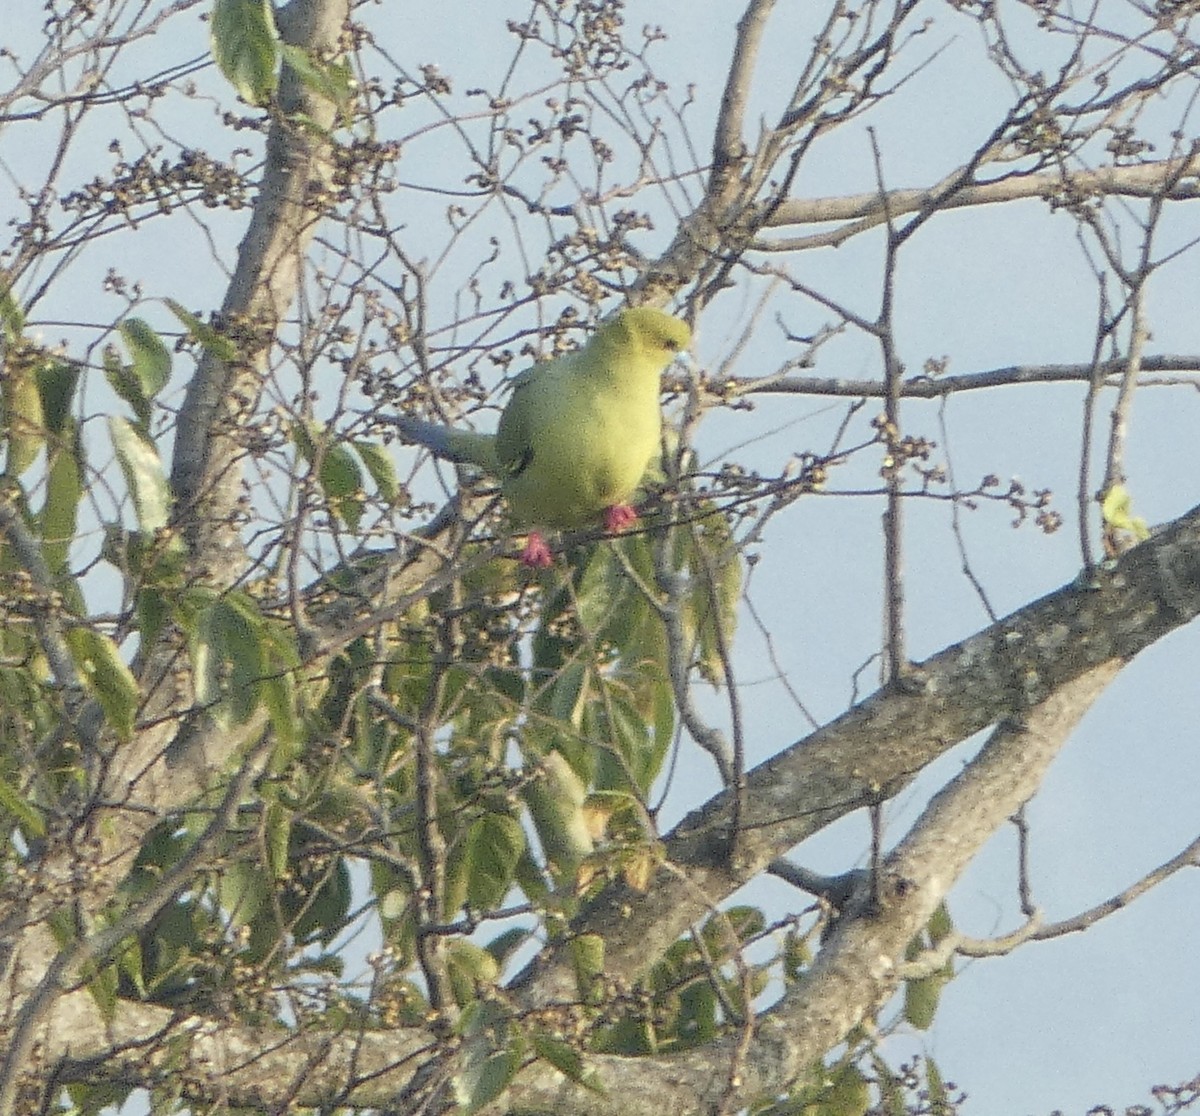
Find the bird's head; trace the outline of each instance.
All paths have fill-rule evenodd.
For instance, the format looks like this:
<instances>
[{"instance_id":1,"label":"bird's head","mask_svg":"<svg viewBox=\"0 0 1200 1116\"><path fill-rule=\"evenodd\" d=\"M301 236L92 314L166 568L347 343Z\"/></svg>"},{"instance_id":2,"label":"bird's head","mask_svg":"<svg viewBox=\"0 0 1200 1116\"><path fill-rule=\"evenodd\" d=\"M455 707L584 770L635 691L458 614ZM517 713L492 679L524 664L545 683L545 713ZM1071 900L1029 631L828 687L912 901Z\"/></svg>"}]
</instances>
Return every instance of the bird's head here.
<instances>
[{"instance_id":1,"label":"bird's head","mask_svg":"<svg viewBox=\"0 0 1200 1116\"><path fill-rule=\"evenodd\" d=\"M643 306L620 310L606 325L621 335L624 342L635 346L648 356L654 354L661 356L662 364L668 363L672 355L685 349L691 340L691 330L685 322L657 308Z\"/></svg>"}]
</instances>

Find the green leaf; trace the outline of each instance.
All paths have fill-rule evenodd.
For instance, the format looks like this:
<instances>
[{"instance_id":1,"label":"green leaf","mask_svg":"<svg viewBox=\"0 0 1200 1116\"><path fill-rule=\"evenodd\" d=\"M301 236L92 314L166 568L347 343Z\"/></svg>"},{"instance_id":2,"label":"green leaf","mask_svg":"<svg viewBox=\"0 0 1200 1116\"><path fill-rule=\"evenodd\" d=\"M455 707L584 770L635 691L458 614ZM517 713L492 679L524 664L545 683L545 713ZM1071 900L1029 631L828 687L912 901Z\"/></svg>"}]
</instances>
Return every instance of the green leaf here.
<instances>
[{"instance_id":1,"label":"green leaf","mask_svg":"<svg viewBox=\"0 0 1200 1116\"><path fill-rule=\"evenodd\" d=\"M553 891L549 880L528 847L520 859L514 877L515 882L533 904L538 905L549 902Z\"/></svg>"},{"instance_id":2,"label":"green leaf","mask_svg":"<svg viewBox=\"0 0 1200 1116\"><path fill-rule=\"evenodd\" d=\"M5 433L7 446L5 472L9 477L18 477L28 469L36 459L45 441L45 428L41 394L38 389L36 372L39 363L34 355L25 353L30 359L9 359L0 382L0 425Z\"/></svg>"},{"instance_id":3,"label":"green leaf","mask_svg":"<svg viewBox=\"0 0 1200 1116\"><path fill-rule=\"evenodd\" d=\"M653 700L654 734L656 745L668 746L673 737L675 722L675 706L674 697L670 681L665 676L653 686Z\"/></svg>"},{"instance_id":4,"label":"green leaf","mask_svg":"<svg viewBox=\"0 0 1200 1116\"><path fill-rule=\"evenodd\" d=\"M544 775L526 782L522 793L543 850L557 878L566 883L573 881L580 862L593 851L594 846L584 808L588 789L559 751L551 750L541 760Z\"/></svg>"},{"instance_id":5,"label":"green leaf","mask_svg":"<svg viewBox=\"0 0 1200 1116\"><path fill-rule=\"evenodd\" d=\"M582 1055L578 1049L565 1041L545 1034L537 1033L532 1037L532 1044L538 1056L549 1063L567 1078L594 1092L602 1094L605 1092L594 1073L586 1070Z\"/></svg>"},{"instance_id":6,"label":"green leaf","mask_svg":"<svg viewBox=\"0 0 1200 1116\"><path fill-rule=\"evenodd\" d=\"M275 93L278 81L279 46L273 6L269 0L215 0L210 33L213 56L221 72L245 101L256 106L265 105Z\"/></svg>"},{"instance_id":7,"label":"green leaf","mask_svg":"<svg viewBox=\"0 0 1200 1116\"><path fill-rule=\"evenodd\" d=\"M844 1064L834 1072L831 1084L821 1099L820 1108L824 1116L863 1116L871 1106L871 1095L869 1086L861 1071L854 1064Z\"/></svg>"},{"instance_id":8,"label":"green leaf","mask_svg":"<svg viewBox=\"0 0 1200 1116\"><path fill-rule=\"evenodd\" d=\"M142 979L151 995L157 997L186 992L191 974L196 967L197 955L205 950L202 940L213 933L219 936L225 928L218 926L215 913L201 909L195 899L170 903L154 921L151 934L143 939Z\"/></svg>"},{"instance_id":9,"label":"green leaf","mask_svg":"<svg viewBox=\"0 0 1200 1116\"><path fill-rule=\"evenodd\" d=\"M614 688L607 701L607 721L610 739L617 752L624 760L624 764L618 764L608 752L603 756L597 779L598 788L611 790L634 789L647 794L660 769L670 743L669 739L652 738L647 724L633 705ZM627 786L629 775L635 780L636 788Z\"/></svg>"},{"instance_id":10,"label":"green leaf","mask_svg":"<svg viewBox=\"0 0 1200 1116\"><path fill-rule=\"evenodd\" d=\"M1132 497L1124 485L1116 484L1111 487L1105 495L1102 502L1102 514L1105 524L1112 528L1130 533L1139 542L1149 538L1150 532L1145 519L1132 516Z\"/></svg>"},{"instance_id":11,"label":"green leaf","mask_svg":"<svg viewBox=\"0 0 1200 1116\"><path fill-rule=\"evenodd\" d=\"M218 890L219 903L237 927L247 925L254 919L273 889L264 871L256 865L240 860L230 865L222 872Z\"/></svg>"},{"instance_id":12,"label":"green leaf","mask_svg":"<svg viewBox=\"0 0 1200 1116\"><path fill-rule=\"evenodd\" d=\"M144 997L147 993L145 979L142 948L137 939L131 939L116 958L116 966L119 976L123 977L132 985L139 995Z\"/></svg>"},{"instance_id":13,"label":"green leaf","mask_svg":"<svg viewBox=\"0 0 1200 1116\"><path fill-rule=\"evenodd\" d=\"M312 423L296 425L293 430L293 439L303 458L311 464L320 457L317 479L332 513L346 523L352 530L356 528L362 513L363 476L357 458L348 445L335 441L329 433Z\"/></svg>"},{"instance_id":14,"label":"green leaf","mask_svg":"<svg viewBox=\"0 0 1200 1116\"><path fill-rule=\"evenodd\" d=\"M98 966L93 961L83 964L82 973L87 988L98 1008L101 1016L106 1022L111 1022L116 1015L119 975L115 965Z\"/></svg>"},{"instance_id":15,"label":"green leaf","mask_svg":"<svg viewBox=\"0 0 1200 1116\"><path fill-rule=\"evenodd\" d=\"M300 664L300 656L296 647L292 631L279 624L269 622L264 624L261 635L267 652L268 673L259 684L260 698L269 715L276 743L269 762L269 769L274 773L281 773L296 757L296 752L303 739L303 727L298 705L298 694L294 671Z\"/></svg>"},{"instance_id":16,"label":"green leaf","mask_svg":"<svg viewBox=\"0 0 1200 1116\"><path fill-rule=\"evenodd\" d=\"M362 501L363 479L357 459L349 447L343 444L334 444L326 448L321 461L318 480L333 513L343 520L352 531L356 528L362 514Z\"/></svg>"},{"instance_id":17,"label":"green leaf","mask_svg":"<svg viewBox=\"0 0 1200 1116\"><path fill-rule=\"evenodd\" d=\"M626 594L625 579L611 547L598 547L593 552L590 559L584 569L575 594L576 606L580 623L585 631L594 635L600 634L606 623L619 609Z\"/></svg>"},{"instance_id":18,"label":"green leaf","mask_svg":"<svg viewBox=\"0 0 1200 1116\"><path fill-rule=\"evenodd\" d=\"M133 498L139 527L143 532L152 533L167 525L171 500L169 486L156 449L129 421L119 416L109 418L110 433L118 459Z\"/></svg>"},{"instance_id":19,"label":"green leaf","mask_svg":"<svg viewBox=\"0 0 1200 1116\"><path fill-rule=\"evenodd\" d=\"M947 904L943 901L934 912L929 921L927 927L931 943L937 945L948 937L953 931L953 923L949 913Z\"/></svg>"},{"instance_id":20,"label":"green leaf","mask_svg":"<svg viewBox=\"0 0 1200 1116\"><path fill-rule=\"evenodd\" d=\"M139 639L144 647L153 643L161 632L171 611L167 596L160 588L143 586L137 593L136 602Z\"/></svg>"},{"instance_id":21,"label":"green leaf","mask_svg":"<svg viewBox=\"0 0 1200 1116\"><path fill-rule=\"evenodd\" d=\"M24 329L25 319L23 311L19 304L14 297L7 281L2 281L0 285L0 326L9 340L14 341L19 338Z\"/></svg>"},{"instance_id":22,"label":"green leaf","mask_svg":"<svg viewBox=\"0 0 1200 1116\"><path fill-rule=\"evenodd\" d=\"M494 957L486 950L467 940L456 940L448 946L446 954L447 968L456 1000L461 1007L478 1000L478 989L482 986L493 984L499 976L499 967Z\"/></svg>"},{"instance_id":23,"label":"green leaf","mask_svg":"<svg viewBox=\"0 0 1200 1116\"><path fill-rule=\"evenodd\" d=\"M925 1057L925 1075L929 1100L929 1109L932 1116L944 1116L952 1111L952 1107L948 1102L948 1094L939 1067L931 1058Z\"/></svg>"},{"instance_id":24,"label":"green leaf","mask_svg":"<svg viewBox=\"0 0 1200 1116\"><path fill-rule=\"evenodd\" d=\"M80 455L82 450L75 431L51 451L46 487L46 496L38 516L43 546L44 557L51 572L57 574L64 572L68 567L70 549L76 535L77 511L83 489Z\"/></svg>"},{"instance_id":25,"label":"green leaf","mask_svg":"<svg viewBox=\"0 0 1200 1116\"><path fill-rule=\"evenodd\" d=\"M691 1048L709 1041L717 1035L717 996L713 984L707 981L695 981L679 992L679 1012L675 1029L677 1033L676 1047Z\"/></svg>"},{"instance_id":26,"label":"green leaf","mask_svg":"<svg viewBox=\"0 0 1200 1116\"><path fill-rule=\"evenodd\" d=\"M484 1107L502 1095L515 1076L521 1062L515 1052L501 1051L467 1067L454 1078L455 1093L467 1116Z\"/></svg>"},{"instance_id":27,"label":"green leaf","mask_svg":"<svg viewBox=\"0 0 1200 1116\"><path fill-rule=\"evenodd\" d=\"M381 497L390 502L395 501L401 490L398 482L392 458L380 444L366 440L355 440L354 445L375 485Z\"/></svg>"},{"instance_id":28,"label":"green leaf","mask_svg":"<svg viewBox=\"0 0 1200 1116\"><path fill-rule=\"evenodd\" d=\"M258 707L261 699L260 684L268 672L266 646L263 637L264 621L254 600L241 592L230 592L215 603L212 610L211 633L223 660L231 666L226 695L236 723L244 723Z\"/></svg>"},{"instance_id":29,"label":"green leaf","mask_svg":"<svg viewBox=\"0 0 1200 1116\"><path fill-rule=\"evenodd\" d=\"M348 66L341 62L323 62L304 49L290 44L282 44L281 49L284 61L296 74L309 91L342 108L347 107L353 95L354 83L352 74Z\"/></svg>"},{"instance_id":30,"label":"green leaf","mask_svg":"<svg viewBox=\"0 0 1200 1116\"><path fill-rule=\"evenodd\" d=\"M267 866L276 882L281 878L288 865L288 855L294 812L277 801L272 801L267 804L264 816L264 832Z\"/></svg>"},{"instance_id":31,"label":"green leaf","mask_svg":"<svg viewBox=\"0 0 1200 1116\"><path fill-rule=\"evenodd\" d=\"M104 712L107 721L122 740L127 741L132 735L134 719L140 698L137 683L132 673L121 657L115 643L105 635L86 626L68 628L65 639L85 689L97 700Z\"/></svg>"},{"instance_id":32,"label":"green leaf","mask_svg":"<svg viewBox=\"0 0 1200 1116\"><path fill-rule=\"evenodd\" d=\"M658 1038L653 1024L649 1020L625 1017L612 1026L601 1031L593 1041L593 1049L597 1052L636 1056L652 1055L658 1051Z\"/></svg>"},{"instance_id":33,"label":"green leaf","mask_svg":"<svg viewBox=\"0 0 1200 1116\"><path fill-rule=\"evenodd\" d=\"M349 869L343 857L338 859L314 893L310 895L292 925L291 930L298 942L306 943L314 939L327 946L344 927L352 898L352 887Z\"/></svg>"},{"instance_id":34,"label":"green leaf","mask_svg":"<svg viewBox=\"0 0 1200 1116\"><path fill-rule=\"evenodd\" d=\"M722 641L727 649L732 643L742 585L741 562L726 520L722 515L714 512L687 530L678 530L677 536L691 574L690 591L684 601L684 624L696 645L696 654L701 676L714 685L723 684L725 672L721 651Z\"/></svg>"},{"instance_id":35,"label":"green leaf","mask_svg":"<svg viewBox=\"0 0 1200 1116\"><path fill-rule=\"evenodd\" d=\"M941 992L945 979L939 975L906 981L904 1000L904 1018L910 1025L919 1030L928 1030L933 1023Z\"/></svg>"},{"instance_id":36,"label":"green leaf","mask_svg":"<svg viewBox=\"0 0 1200 1116\"><path fill-rule=\"evenodd\" d=\"M141 318L127 318L121 322L119 328L132 360L131 368L145 399L152 400L169 381L172 365L171 353L150 325Z\"/></svg>"},{"instance_id":37,"label":"green leaf","mask_svg":"<svg viewBox=\"0 0 1200 1116\"><path fill-rule=\"evenodd\" d=\"M296 690L294 678L289 671L265 677L259 685L261 699L269 715L277 746L271 757L270 768L273 773L281 773L296 756L297 746L302 740L302 725L296 709Z\"/></svg>"},{"instance_id":38,"label":"green leaf","mask_svg":"<svg viewBox=\"0 0 1200 1116\"><path fill-rule=\"evenodd\" d=\"M92 1116L109 1110L120 1109L133 1090L128 1086L101 1084L95 1085L76 1084L67 1085L66 1090L76 1111L69 1116Z\"/></svg>"},{"instance_id":39,"label":"green leaf","mask_svg":"<svg viewBox=\"0 0 1200 1116\"><path fill-rule=\"evenodd\" d=\"M531 931L523 927L514 927L503 932L484 947L496 959L498 966L502 966L513 954L518 948L530 940Z\"/></svg>"},{"instance_id":40,"label":"green leaf","mask_svg":"<svg viewBox=\"0 0 1200 1116\"><path fill-rule=\"evenodd\" d=\"M490 1029L501 1021L501 1010L498 1005L490 1001L475 1000L464 1008L452 1025L452 1033L464 1038L477 1038L485 1035Z\"/></svg>"},{"instance_id":41,"label":"green leaf","mask_svg":"<svg viewBox=\"0 0 1200 1116\"><path fill-rule=\"evenodd\" d=\"M518 860L525 847L525 834L519 822L509 815L488 813L471 823L452 848L448 860L448 876L463 879L461 887L464 902L476 909L487 910L496 906L502 901L512 884Z\"/></svg>"},{"instance_id":42,"label":"green leaf","mask_svg":"<svg viewBox=\"0 0 1200 1116\"><path fill-rule=\"evenodd\" d=\"M0 809L8 813L20 825L26 836L36 839L43 837L46 831L45 821L40 811L15 788L4 779L0 777Z\"/></svg>"},{"instance_id":43,"label":"green leaf","mask_svg":"<svg viewBox=\"0 0 1200 1116\"><path fill-rule=\"evenodd\" d=\"M904 1017L914 1028L927 1031L933 1022L943 988L955 975L952 956L935 972L927 976L907 981L905 986ZM905 952L906 960L912 960L920 956L928 948L941 942L953 932L953 925L947 906L944 901L935 909L923 931L910 941Z\"/></svg>"},{"instance_id":44,"label":"green leaf","mask_svg":"<svg viewBox=\"0 0 1200 1116\"><path fill-rule=\"evenodd\" d=\"M177 828L175 820L159 823L144 841L138 854L134 871L130 878L132 893L137 896L143 896L159 882L163 870L176 864L193 845L196 835Z\"/></svg>"},{"instance_id":45,"label":"green leaf","mask_svg":"<svg viewBox=\"0 0 1200 1116\"><path fill-rule=\"evenodd\" d=\"M202 706L211 706L220 699L221 655L215 640L213 625L213 607L217 599L210 589L198 588L183 594L177 616L188 640L193 690L197 703Z\"/></svg>"},{"instance_id":46,"label":"green leaf","mask_svg":"<svg viewBox=\"0 0 1200 1116\"><path fill-rule=\"evenodd\" d=\"M131 407L140 427L148 431L151 414L150 402L145 396L140 381L130 365L124 363L113 346L105 346L102 356L106 379L114 392Z\"/></svg>"},{"instance_id":47,"label":"green leaf","mask_svg":"<svg viewBox=\"0 0 1200 1116\"><path fill-rule=\"evenodd\" d=\"M605 949L603 938L597 934L582 934L572 938L570 942L570 954L580 1000L585 1003L596 1003L603 992L601 978L603 976Z\"/></svg>"},{"instance_id":48,"label":"green leaf","mask_svg":"<svg viewBox=\"0 0 1200 1116\"><path fill-rule=\"evenodd\" d=\"M37 381L45 427L48 432L55 435L67 433L70 420L70 410L80 375L80 366L73 362L59 359L46 359L38 368Z\"/></svg>"},{"instance_id":49,"label":"green leaf","mask_svg":"<svg viewBox=\"0 0 1200 1116\"><path fill-rule=\"evenodd\" d=\"M189 335L214 357L227 363L237 360L239 350L232 340L188 310L175 300L168 298L164 302L185 327Z\"/></svg>"},{"instance_id":50,"label":"green leaf","mask_svg":"<svg viewBox=\"0 0 1200 1116\"><path fill-rule=\"evenodd\" d=\"M705 924L702 934L709 954L723 960L734 951L737 943L743 943L764 930L767 921L761 909L747 905L738 905L713 915Z\"/></svg>"},{"instance_id":51,"label":"green leaf","mask_svg":"<svg viewBox=\"0 0 1200 1116\"><path fill-rule=\"evenodd\" d=\"M578 731L589 693L588 685L590 673L587 664L577 661L569 664L559 673L548 693L547 711L550 717L572 727Z\"/></svg>"}]
</instances>

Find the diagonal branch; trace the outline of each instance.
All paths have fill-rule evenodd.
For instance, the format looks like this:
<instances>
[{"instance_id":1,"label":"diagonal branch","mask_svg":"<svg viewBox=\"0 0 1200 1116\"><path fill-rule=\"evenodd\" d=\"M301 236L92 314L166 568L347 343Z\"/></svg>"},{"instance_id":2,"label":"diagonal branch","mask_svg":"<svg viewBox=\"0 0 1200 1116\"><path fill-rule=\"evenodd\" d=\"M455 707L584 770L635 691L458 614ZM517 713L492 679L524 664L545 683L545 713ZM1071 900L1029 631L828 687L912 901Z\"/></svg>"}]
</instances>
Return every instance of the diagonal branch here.
<instances>
[{"instance_id":1,"label":"diagonal branch","mask_svg":"<svg viewBox=\"0 0 1200 1116\"><path fill-rule=\"evenodd\" d=\"M867 914L860 908L871 888L865 879L858 892L859 911L845 913L809 972L757 1021L750 1046L742 1050L744 1035L735 1032L681 1055L662 1057L589 1056L587 1066L607 1090L599 1093L571 1083L544 1061L528 1065L517 1077L505 1098L514 1107L536 1111L567 1111L584 1116L638 1116L666 1111L708 1111L729 1092L729 1078L713 1069L741 1058L732 1101L740 1106L787 1089L797 1076L886 1000L897 986L903 951L983 844L1038 787L1048 766L1084 714L1122 667L1119 658L1093 666L1030 709L1022 722L1005 722L972 763L932 800L917 823L884 864L883 909ZM193 1065L219 1065L225 1096L237 1104L274 1107L295 1080L297 1058L306 1064L301 1088L286 1095L303 1104L386 1105L403 1092L419 1065L438 1053L428 1035L416 1029L355 1034L313 1032L268 1040L251 1030L193 1019L181 1024ZM130 1007L119 1032L129 1049L116 1052L105 1067L106 1076L131 1084L148 1084L153 1078L137 1045L156 1037L169 1023L161 1009ZM133 1020L138 1020L145 1034L134 1039ZM278 1058L281 1072L271 1071Z\"/></svg>"},{"instance_id":2,"label":"diagonal branch","mask_svg":"<svg viewBox=\"0 0 1200 1116\"><path fill-rule=\"evenodd\" d=\"M281 82L277 113L268 134L264 175L259 194L220 313L220 324L236 341L241 359L228 364L207 350L189 386L178 420L172 479L179 521L185 525L199 571L219 584L232 584L244 566L235 512L241 491L241 433L258 400L264 367L278 327L297 294L303 259L323 213L326 181L331 171L329 134L337 108L331 100L311 95L296 74L285 66ZM294 0L279 16L283 41L323 55L334 50L349 13L349 0Z\"/></svg>"},{"instance_id":3,"label":"diagonal branch","mask_svg":"<svg viewBox=\"0 0 1200 1116\"><path fill-rule=\"evenodd\" d=\"M1047 940L1073 933L1081 932L1107 916L1126 907L1142 895L1184 868L1200 868L1200 837L1180 852L1121 891L1099 904L1072 917L1038 927L1032 935L1033 940Z\"/></svg>"},{"instance_id":4,"label":"diagonal branch","mask_svg":"<svg viewBox=\"0 0 1200 1116\"><path fill-rule=\"evenodd\" d=\"M722 98L720 111L714 132L712 173L715 179L736 172L737 165L748 155L743 132L746 111L754 73L757 66L762 36L776 0L751 0L737 24L737 37Z\"/></svg>"},{"instance_id":5,"label":"diagonal branch","mask_svg":"<svg viewBox=\"0 0 1200 1116\"><path fill-rule=\"evenodd\" d=\"M875 693L838 719L748 773L742 838L736 865L727 858L732 802L727 790L684 819L664 841L671 868L660 869L646 896L635 894L622 882L609 887L574 920L574 932L599 934L606 942L605 963L609 975L632 982L711 904L720 902L783 853L832 821L871 802L881 788L893 795L926 764L964 739L1001 720L1021 718L1063 686L1112 658L1128 659L1200 614L1200 510L1199 506L1118 561L1047 596L915 667L902 683ZM515 986L524 1003L532 1006L576 998L569 948L550 947L519 976Z\"/></svg>"}]
</instances>

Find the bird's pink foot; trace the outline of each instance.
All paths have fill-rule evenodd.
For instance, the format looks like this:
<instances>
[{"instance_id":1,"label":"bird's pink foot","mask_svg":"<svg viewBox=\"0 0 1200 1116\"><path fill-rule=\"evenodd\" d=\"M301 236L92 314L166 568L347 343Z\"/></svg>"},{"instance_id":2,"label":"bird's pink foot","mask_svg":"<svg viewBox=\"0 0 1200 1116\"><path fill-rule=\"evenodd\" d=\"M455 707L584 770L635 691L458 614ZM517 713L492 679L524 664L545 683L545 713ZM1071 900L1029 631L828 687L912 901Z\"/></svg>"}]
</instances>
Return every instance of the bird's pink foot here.
<instances>
[{"instance_id":1,"label":"bird's pink foot","mask_svg":"<svg viewBox=\"0 0 1200 1116\"><path fill-rule=\"evenodd\" d=\"M540 532L532 531L528 535L526 544L522 552L521 561L525 566L533 568L546 568L551 566L553 562L552 552Z\"/></svg>"},{"instance_id":2,"label":"bird's pink foot","mask_svg":"<svg viewBox=\"0 0 1200 1116\"><path fill-rule=\"evenodd\" d=\"M637 511L631 506L627 504L609 506L604 513L604 526L607 533L621 533L639 519Z\"/></svg>"}]
</instances>

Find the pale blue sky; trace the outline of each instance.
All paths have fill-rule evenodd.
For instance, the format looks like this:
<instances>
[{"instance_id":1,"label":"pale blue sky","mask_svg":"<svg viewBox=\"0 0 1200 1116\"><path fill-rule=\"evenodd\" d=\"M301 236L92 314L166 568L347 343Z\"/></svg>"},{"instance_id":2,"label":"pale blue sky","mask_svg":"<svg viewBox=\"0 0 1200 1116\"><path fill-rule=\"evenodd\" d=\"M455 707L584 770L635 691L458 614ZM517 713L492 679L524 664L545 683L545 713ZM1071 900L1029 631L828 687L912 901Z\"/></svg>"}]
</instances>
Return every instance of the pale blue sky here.
<instances>
[{"instance_id":1,"label":"pale blue sky","mask_svg":"<svg viewBox=\"0 0 1200 1116\"><path fill-rule=\"evenodd\" d=\"M1010 957L970 963L947 989L933 1032L889 1037L883 1051L897 1061L908 1049L927 1050L970 1096L968 1116L1084 1111L1091 1104L1146 1101L1151 1084L1184 1080L1199 1071L1200 961L1193 939L1200 920L1200 887L1186 873L1081 936L1023 947ZM1065 918L1121 889L1196 837L1197 817L1200 629L1193 625L1143 654L1099 702L1055 765L1031 809L1035 895L1049 919ZM949 356L951 372L963 373L1021 362L1085 362L1091 354L1097 295L1069 217L1028 201L942 215L920 232L901 257L896 326L901 354L911 372L930 357ZM827 719L846 708L852 674L879 647L880 504L871 498L805 498L771 527L749 586L783 670L810 710ZM952 399L945 410L957 479L967 486L987 472L1052 489L1066 526L1048 538L1029 525L1014 532L1006 509L986 506L963 519L972 564L1000 614L1070 581L1080 568L1074 509L1082 386L998 389ZM942 51L869 120L851 124L818 145L798 179L797 192L814 197L876 188L866 122L876 127L888 186L927 186L960 162L1003 113L1008 85L985 64L976 27L947 4L903 56L911 66ZM176 219L168 240L153 223L145 233L114 238L115 258L101 245L75 271L61 302L48 301L37 317L110 320L118 305L96 291L110 263L142 282L146 296L172 296L198 309L219 302L222 281L199 227ZM441 4L423 18L400 17L392 0L368 15L391 56L411 70L435 61L464 88L497 80L509 56L503 23L528 13L528 4L490 0ZM1200 502L1200 395L1155 387L1141 392L1134 410L1127 472L1138 513L1156 523ZM908 515L909 630L912 654L921 659L987 622L959 567L947 505L912 503ZM670 37L651 54L678 98L694 82L693 140L705 150L741 5L636 0L628 5L626 24L659 23ZM823 448L843 409L827 400L782 397L761 401L755 412L715 415L703 427L700 450L719 462L737 444L736 459L777 471L792 451ZM769 756L807 731L766 657L764 641L745 617L736 654L753 762ZM950 909L961 927L980 936L1016 926L1012 835L1002 832L953 892ZM1150 288L1151 352L1200 353L1200 273L1188 254L1163 271ZM873 317L881 288L878 235L793 261L805 282ZM804 17L826 5L779 5L768 35L755 106L770 120L813 34ZM865 818L847 819L796 852L797 860L831 873L865 862ZM750 308L743 294L732 290L701 320L695 356L702 366L724 358ZM931 769L888 810L891 839L971 753L961 747ZM878 377L878 350L850 335L823 349L816 375ZM715 787L706 755L688 749L663 820L676 819ZM206 128L192 143L225 145L213 106L165 102L160 120L175 135ZM159 64L200 54L206 44L199 20L187 15L141 55ZM768 315L735 371L749 375L772 371L787 353ZM401 193L400 219L437 242L444 199ZM1170 206L1161 244L1181 243L1200 232L1196 203ZM449 137L434 132L412 144L421 158L400 162L400 179L417 181ZM439 323L453 319L452 292L461 277L451 260L434 285L431 306ZM42 153L0 134L0 160L27 180ZM829 316L793 296L775 304L799 332L818 328ZM941 441L936 404L906 404L905 428ZM748 889L776 915L806 902L779 883ZM228 264L244 215L220 215L219 243ZM865 465L834 473L830 487L870 482ZM19 45L40 23L40 5L8 32ZM1149 107L1165 128L1177 126L1183 109L1174 103ZM1015 41L1041 46L1012 3ZM211 72L197 79L232 104ZM726 715L720 696L705 700L714 720ZM71 165L67 184L94 172ZM234 137L257 151L256 136ZM659 239L671 231L664 211Z\"/></svg>"}]
</instances>

